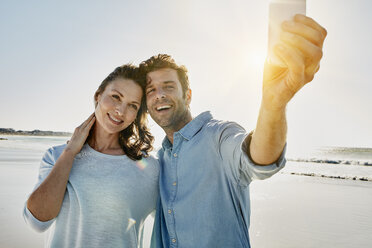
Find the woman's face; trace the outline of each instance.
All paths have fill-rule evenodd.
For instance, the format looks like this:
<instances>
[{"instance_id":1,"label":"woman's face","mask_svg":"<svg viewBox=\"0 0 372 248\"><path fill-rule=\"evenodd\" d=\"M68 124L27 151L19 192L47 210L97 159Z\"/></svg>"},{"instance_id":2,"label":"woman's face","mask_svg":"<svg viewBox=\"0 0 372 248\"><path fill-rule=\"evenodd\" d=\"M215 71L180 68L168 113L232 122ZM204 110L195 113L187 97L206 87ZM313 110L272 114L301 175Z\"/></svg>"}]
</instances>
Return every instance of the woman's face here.
<instances>
[{"instance_id":1,"label":"woman's face","mask_svg":"<svg viewBox=\"0 0 372 248\"><path fill-rule=\"evenodd\" d=\"M108 84L103 92L97 96L97 103L95 111L96 121L97 126L104 129L107 133L112 134L118 133L128 127L135 119L140 106L143 93L141 87L131 79L117 78Z\"/></svg>"}]
</instances>

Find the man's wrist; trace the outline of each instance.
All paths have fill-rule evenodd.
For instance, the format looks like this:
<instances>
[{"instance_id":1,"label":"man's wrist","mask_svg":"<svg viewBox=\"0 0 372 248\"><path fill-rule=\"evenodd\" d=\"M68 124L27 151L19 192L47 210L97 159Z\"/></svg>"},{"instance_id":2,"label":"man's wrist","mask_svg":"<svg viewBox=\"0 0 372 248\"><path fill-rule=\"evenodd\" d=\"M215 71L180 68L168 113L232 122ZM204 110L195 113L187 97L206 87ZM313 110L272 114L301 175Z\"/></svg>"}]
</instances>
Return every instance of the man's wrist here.
<instances>
[{"instance_id":1,"label":"man's wrist","mask_svg":"<svg viewBox=\"0 0 372 248\"><path fill-rule=\"evenodd\" d=\"M273 101L265 101L264 98L261 102L261 109L266 110L264 111L269 111L274 113L277 112L279 113L285 111L286 109L287 103L283 104L274 104Z\"/></svg>"},{"instance_id":2,"label":"man's wrist","mask_svg":"<svg viewBox=\"0 0 372 248\"><path fill-rule=\"evenodd\" d=\"M260 114L262 118L263 116L265 120L278 121L282 120L285 115L286 111L286 106L279 108L274 107L269 105L264 105L266 104L262 103L260 109ZM268 118L269 116L269 120Z\"/></svg>"}]
</instances>

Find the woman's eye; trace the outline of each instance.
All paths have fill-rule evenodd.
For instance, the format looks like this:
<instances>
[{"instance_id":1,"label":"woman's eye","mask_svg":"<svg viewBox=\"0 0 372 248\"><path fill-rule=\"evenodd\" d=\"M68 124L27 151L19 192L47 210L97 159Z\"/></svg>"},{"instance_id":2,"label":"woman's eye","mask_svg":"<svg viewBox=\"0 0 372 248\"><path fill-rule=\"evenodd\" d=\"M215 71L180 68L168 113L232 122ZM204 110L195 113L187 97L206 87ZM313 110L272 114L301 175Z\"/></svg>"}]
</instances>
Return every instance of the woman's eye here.
<instances>
[{"instance_id":1,"label":"woman's eye","mask_svg":"<svg viewBox=\"0 0 372 248\"><path fill-rule=\"evenodd\" d=\"M129 105L134 109L137 110L138 109L137 105L133 104Z\"/></svg>"},{"instance_id":2,"label":"woman's eye","mask_svg":"<svg viewBox=\"0 0 372 248\"><path fill-rule=\"evenodd\" d=\"M149 94L154 91L154 89L150 89L146 91L146 94Z\"/></svg>"},{"instance_id":3,"label":"woman's eye","mask_svg":"<svg viewBox=\"0 0 372 248\"><path fill-rule=\"evenodd\" d=\"M120 100L120 97L119 96L114 94L115 95L112 95L113 98L119 100Z\"/></svg>"}]
</instances>

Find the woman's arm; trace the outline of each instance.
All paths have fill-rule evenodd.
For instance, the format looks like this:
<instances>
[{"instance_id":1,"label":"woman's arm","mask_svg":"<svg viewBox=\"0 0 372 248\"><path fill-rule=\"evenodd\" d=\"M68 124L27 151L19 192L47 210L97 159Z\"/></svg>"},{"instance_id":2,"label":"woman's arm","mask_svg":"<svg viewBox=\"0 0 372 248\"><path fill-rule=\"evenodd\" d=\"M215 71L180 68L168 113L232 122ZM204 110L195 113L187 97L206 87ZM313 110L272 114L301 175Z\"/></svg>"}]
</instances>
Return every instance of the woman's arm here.
<instances>
[{"instance_id":1,"label":"woman's arm","mask_svg":"<svg viewBox=\"0 0 372 248\"><path fill-rule=\"evenodd\" d=\"M95 121L95 117L93 113L89 118L78 127L75 130L68 144L54 165L50 173L35 191L30 196L27 202L27 208L34 216L36 218L41 221L47 221L56 217L60 210L64 197L69 176L75 156L79 153L87 138L90 130Z\"/></svg>"}]
</instances>

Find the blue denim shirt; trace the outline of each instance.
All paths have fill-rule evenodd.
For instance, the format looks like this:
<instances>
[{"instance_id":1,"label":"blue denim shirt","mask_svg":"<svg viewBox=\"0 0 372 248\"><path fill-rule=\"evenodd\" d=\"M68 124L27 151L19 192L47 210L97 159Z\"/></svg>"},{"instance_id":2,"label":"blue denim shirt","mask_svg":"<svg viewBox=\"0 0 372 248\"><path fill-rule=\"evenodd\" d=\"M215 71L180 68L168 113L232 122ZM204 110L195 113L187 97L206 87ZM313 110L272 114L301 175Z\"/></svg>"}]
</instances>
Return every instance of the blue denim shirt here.
<instances>
[{"instance_id":1,"label":"blue denim shirt","mask_svg":"<svg viewBox=\"0 0 372 248\"><path fill-rule=\"evenodd\" d=\"M247 147L246 141L247 133L242 127L235 123L215 120L209 112L204 112L195 118L179 131L174 134L173 146L166 137L158 154L161 166L159 184L161 198L158 202L151 247L175 247L184 248L207 247L213 248L222 247L250 247L248 230L250 222L250 204L249 185L252 180L268 178L283 168L285 164L284 152L275 164L264 166L256 165L251 161L246 153Z\"/></svg>"}]
</instances>

